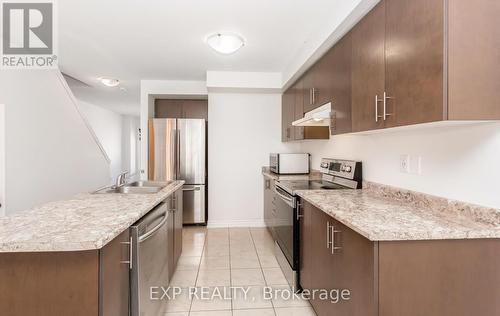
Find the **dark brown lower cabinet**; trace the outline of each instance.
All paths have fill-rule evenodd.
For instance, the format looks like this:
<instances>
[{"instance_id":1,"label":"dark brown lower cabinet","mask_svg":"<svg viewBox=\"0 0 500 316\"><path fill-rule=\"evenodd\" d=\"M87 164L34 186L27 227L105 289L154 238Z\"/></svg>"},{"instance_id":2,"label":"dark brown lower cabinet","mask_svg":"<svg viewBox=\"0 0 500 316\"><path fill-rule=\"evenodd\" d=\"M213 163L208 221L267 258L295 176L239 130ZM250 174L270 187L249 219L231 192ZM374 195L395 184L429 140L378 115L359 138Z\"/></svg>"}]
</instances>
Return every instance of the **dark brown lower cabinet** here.
<instances>
[{"instance_id":1,"label":"dark brown lower cabinet","mask_svg":"<svg viewBox=\"0 0 500 316\"><path fill-rule=\"evenodd\" d=\"M129 264L122 261L129 261L129 234L128 229L100 250L63 252L0 253L0 314L12 316L24 316L28 315L47 316L119 316L128 315L129 305Z\"/></svg>"},{"instance_id":2,"label":"dark brown lower cabinet","mask_svg":"<svg viewBox=\"0 0 500 316\"><path fill-rule=\"evenodd\" d=\"M348 290L350 294L350 299L336 302L331 299L324 299L317 295L310 301L318 315L336 315L363 316L376 315L374 282L376 251L377 245L346 227L322 211L305 202L301 227L303 227L301 238L303 242L301 257L304 264L300 273L302 287L311 291L320 290L337 291Z\"/></svg>"},{"instance_id":3,"label":"dark brown lower cabinet","mask_svg":"<svg viewBox=\"0 0 500 316\"><path fill-rule=\"evenodd\" d=\"M274 219L274 204L275 194L274 190L275 184L275 180L267 177L263 178L264 183L263 187L264 191L264 221L267 228L270 234L275 238L275 234L273 225Z\"/></svg>"},{"instance_id":4,"label":"dark brown lower cabinet","mask_svg":"<svg viewBox=\"0 0 500 316\"><path fill-rule=\"evenodd\" d=\"M166 222L167 227L168 241L167 246L169 274L171 276L174 274L177 264L182 252L183 211L183 193L182 188L176 191L170 196L166 200L166 202L169 206L170 218L174 219Z\"/></svg>"},{"instance_id":5,"label":"dark brown lower cabinet","mask_svg":"<svg viewBox=\"0 0 500 316\"><path fill-rule=\"evenodd\" d=\"M99 316L119 316L128 315L129 311L130 269L130 253L131 241L128 229L113 240L99 251L100 260L100 267L99 290L100 296L99 303Z\"/></svg>"},{"instance_id":6,"label":"dark brown lower cabinet","mask_svg":"<svg viewBox=\"0 0 500 316\"><path fill-rule=\"evenodd\" d=\"M474 315L491 316L500 315L500 239L439 240L425 241L371 241L331 217L309 203L304 201L301 222L301 242L300 253L301 259L300 282L303 290L350 290L350 300L340 300L336 303L316 297L310 301L318 316L376 316L461 316Z\"/></svg>"}]
</instances>

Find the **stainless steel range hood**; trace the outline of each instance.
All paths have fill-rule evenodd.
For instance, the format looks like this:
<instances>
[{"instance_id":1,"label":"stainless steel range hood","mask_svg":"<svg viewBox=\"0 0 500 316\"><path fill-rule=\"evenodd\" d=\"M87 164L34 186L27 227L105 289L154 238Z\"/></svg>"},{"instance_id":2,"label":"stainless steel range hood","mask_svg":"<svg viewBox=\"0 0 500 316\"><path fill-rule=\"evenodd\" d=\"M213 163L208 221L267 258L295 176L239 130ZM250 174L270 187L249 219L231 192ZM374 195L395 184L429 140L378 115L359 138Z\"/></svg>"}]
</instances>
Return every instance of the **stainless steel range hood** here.
<instances>
[{"instance_id":1,"label":"stainless steel range hood","mask_svg":"<svg viewBox=\"0 0 500 316\"><path fill-rule=\"evenodd\" d=\"M297 120L292 123L293 126L330 126L331 103L329 102L319 107L304 114L304 118Z\"/></svg>"}]
</instances>

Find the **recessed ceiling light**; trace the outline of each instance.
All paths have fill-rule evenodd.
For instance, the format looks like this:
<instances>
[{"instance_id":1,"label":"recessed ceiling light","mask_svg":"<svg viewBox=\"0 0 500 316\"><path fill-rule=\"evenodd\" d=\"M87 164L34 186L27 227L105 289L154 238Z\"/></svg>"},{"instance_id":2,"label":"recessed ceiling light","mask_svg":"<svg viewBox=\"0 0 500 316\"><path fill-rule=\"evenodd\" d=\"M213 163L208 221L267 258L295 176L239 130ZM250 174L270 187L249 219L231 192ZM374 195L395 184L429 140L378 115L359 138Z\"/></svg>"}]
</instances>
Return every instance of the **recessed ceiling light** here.
<instances>
[{"instance_id":1,"label":"recessed ceiling light","mask_svg":"<svg viewBox=\"0 0 500 316\"><path fill-rule=\"evenodd\" d=\"M208 36L206 39L206 43L213 49L218 52L224 54L231 54L235 52L245 45L245 41L242 36L234 33L220 32Z\"/></svg>"},{"instance_id":2,"label":"recessed ceiling light","mask_svg":"<svg viewBox=\"0 0 500 316\"><path fill-rule=\"evenodd\" d=\"M119 85L120 83L121 82L117 79L105 77L100 77L99 79L103 85L104 85L108 87L115 87Z\"/></svg>"}]
</instances>

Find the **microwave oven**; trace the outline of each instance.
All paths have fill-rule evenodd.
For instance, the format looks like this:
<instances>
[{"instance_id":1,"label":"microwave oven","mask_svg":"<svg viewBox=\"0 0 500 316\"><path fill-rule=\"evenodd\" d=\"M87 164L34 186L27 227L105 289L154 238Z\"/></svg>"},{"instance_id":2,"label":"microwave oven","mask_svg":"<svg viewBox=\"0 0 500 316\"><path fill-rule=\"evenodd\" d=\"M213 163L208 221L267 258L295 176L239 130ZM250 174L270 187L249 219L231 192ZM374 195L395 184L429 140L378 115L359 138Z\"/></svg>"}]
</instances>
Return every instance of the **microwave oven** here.
<instances>
[{"instance_id":1,"label":"microwave oven","mask_svg":"<svg viewBox=\"0 0 500 316\"><path fill-rule=\"evenodd\" d=\"M271 171L277 174L308 174L310 171L310 154L306 153L270 153L270 171Z\"/></svg>"}]
</instances>

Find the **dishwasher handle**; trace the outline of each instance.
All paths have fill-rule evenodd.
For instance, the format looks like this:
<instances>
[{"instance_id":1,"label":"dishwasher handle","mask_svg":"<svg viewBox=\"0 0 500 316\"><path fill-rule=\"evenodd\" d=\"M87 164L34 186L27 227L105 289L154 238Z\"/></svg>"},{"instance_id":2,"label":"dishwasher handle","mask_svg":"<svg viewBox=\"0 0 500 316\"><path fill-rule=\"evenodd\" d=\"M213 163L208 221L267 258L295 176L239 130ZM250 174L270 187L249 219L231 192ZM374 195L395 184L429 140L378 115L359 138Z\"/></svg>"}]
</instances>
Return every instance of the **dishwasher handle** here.
<instances>
[{"instance_id":1,"label":"dishwasher handle","mask_svg":"<svg viewBox=\"0 0 500 316\"><path fill-rule=\"evenodd\" d=\"M164 226L164 225L168 219L167 213L166 211L159 217L162 218L161 222L152 229L146 232L138 237L138 242L141 243L153 236L156 232L160 230L160 228Z\"/></svg>"}]
</instances>

